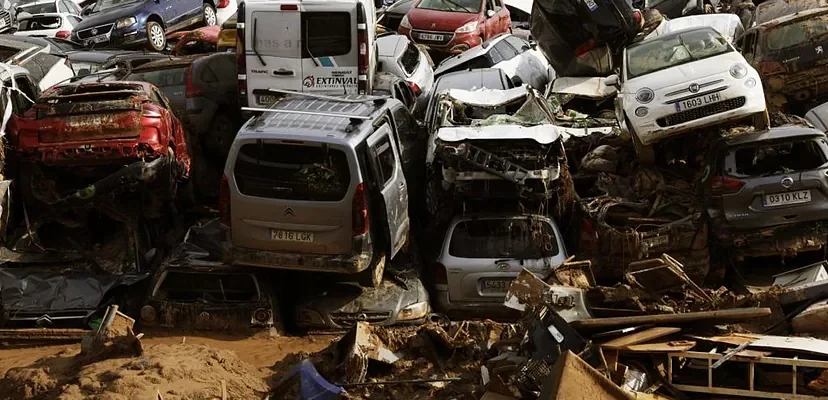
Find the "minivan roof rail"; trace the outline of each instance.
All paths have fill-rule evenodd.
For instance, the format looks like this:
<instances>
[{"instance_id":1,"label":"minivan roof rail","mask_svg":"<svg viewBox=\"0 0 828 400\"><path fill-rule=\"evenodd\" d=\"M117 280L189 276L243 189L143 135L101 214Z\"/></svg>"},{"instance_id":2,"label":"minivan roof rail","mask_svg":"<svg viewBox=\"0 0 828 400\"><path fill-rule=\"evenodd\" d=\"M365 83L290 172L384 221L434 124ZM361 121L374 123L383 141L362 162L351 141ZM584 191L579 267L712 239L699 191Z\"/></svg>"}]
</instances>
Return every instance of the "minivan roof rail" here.
<instances>
[{"instance_id":1,"label":"minivan roof rail","mask_svg":"<svg viewBox=\"0 0 828 400\"><path fill-rule=\"evenodd\" d=\"M384 101L390 98L390 96L382 96L366 95L359 99L347 99L339 97L302 92L279 89L269 88L263 90L268 92L278 94L295 95L324 100L355 104L358 103L375 102Z\"/></svg>"},{"instance_id":2,"label":"minivan roof rail","mask_svg":"<svg viewBox=\"0 0 828 400\"><path fill-rule=\"evenodd\" d=\"M323 116L343 118L348 118L352 121L363 121L371 119L370 117L366 116L335 113L310 112L306 111L290 110L263 108L246 107L242 107L242 111L261 112L283 113L288 114L310 115Z\"/></svg>"}]
</instances>

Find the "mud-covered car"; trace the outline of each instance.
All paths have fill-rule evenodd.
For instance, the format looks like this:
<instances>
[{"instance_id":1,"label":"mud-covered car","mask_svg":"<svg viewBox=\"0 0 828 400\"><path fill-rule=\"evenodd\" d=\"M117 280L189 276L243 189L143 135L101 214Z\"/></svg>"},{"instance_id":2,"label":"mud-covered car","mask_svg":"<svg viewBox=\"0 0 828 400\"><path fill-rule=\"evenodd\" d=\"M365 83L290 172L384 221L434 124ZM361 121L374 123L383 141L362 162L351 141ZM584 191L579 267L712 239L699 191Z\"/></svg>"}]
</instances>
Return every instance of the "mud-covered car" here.
<instances>
[{"instance_id":1,"label":"mud-covered car","mask_svg":"<svg viewBox=\"0 0 828 400\"><path fill-rule=\"evenodd\" d=\"M707 164L701 186L711 225L711 238L737 258L771 255L789 256L802 252L824 249L828 235L828 143L825 134L810 127L793 125L722 139L707 154Z\"/></svg>"},{"instance_id":2,"label":"mud-covered car","mask_svg":"<svg viewBox=\"0 0 828 400\"><path fill-rule=\"evenodd\" d=\"M536 204L550 203L552 213L559 213L570 204L574 193L559 128L553 124L554 118L545 100L536 90L525 86L507 90L481 90L471 91L452 89L438 95L437 114L432 124L426 150L427 180L427 204L431 215L436 217L437 221L448 222L454 207L464 201L485 200L517 200L532 201Z\"/></svg>"},{"instance_id":3,"label":"mud-covered car","mask_svg":"<svg viewBox=\"0 0 828 400\"><path fill-rule=\"evenodd\" d=\"M828 81L828 70L824 67L828 59L828 7L821 7L803 11L767 22L747 30L738 42L740 48L746 60L758 70L762 80L769 108L793 112L801 115L809 108L828 100L828 92L824 88Z\"/></svg>"},{"instance_id":4,"label":"mud-covered car","mask_svg":"<svg viewBox=\"0 0 828 400\"><path fill-rule=\"evenodd\" d=\"M367 288L347 282L338 282L327 284L314 283L315 289L308 292L306 296L299 300L296 309L296 324L300 329L348 329L360 321L366 321L372 325L385 326L403 324L420 325L429 317L431 310L427 292L421 281L414 272L409 271L386 278L377 288Z\"/></svg>"}]
</instances>

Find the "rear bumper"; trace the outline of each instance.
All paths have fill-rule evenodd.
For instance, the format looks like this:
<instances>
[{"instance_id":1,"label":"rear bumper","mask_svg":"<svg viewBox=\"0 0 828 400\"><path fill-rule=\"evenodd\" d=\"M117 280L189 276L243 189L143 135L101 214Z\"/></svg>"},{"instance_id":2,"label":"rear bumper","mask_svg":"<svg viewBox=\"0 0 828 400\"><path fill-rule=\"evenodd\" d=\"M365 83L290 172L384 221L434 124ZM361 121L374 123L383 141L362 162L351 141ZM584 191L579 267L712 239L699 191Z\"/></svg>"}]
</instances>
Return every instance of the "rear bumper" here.
<instances>
[{"instance_id":1,"label":"rear bumper","mask_svg":"<svg viewBox=\"0 0 828 400\"><path fill-rule=\"evenodd\" d=\"M515 320L520 317L521 313L505 306L502 301L498 302L460 302L451 300L448 291L439 290L435 290L434 303L437 311L453 319L480 318L484 318L504 320Z\"/></svg>"},{"instance_id":2,"label":"rear bumper","mask_svg":"<svg viewBox=\"0 0 828 400\"><path fill-rule=\"evenodd\" d=\"M715 224L713 232L717 232L716 239L721 247L732 250L738 258L748 256L753 257L779 255L794 255L800 252L814 251L824 248L828 240L828 220L801 223L746 230L738 230L729 228L726 224Z\"/></svg>"},{"instance_id":3,"label":"rear bumper","mask_svg":"<svg viewBox=\"0 0 828 400\"><path fill-rule=\"evenodd\" d=\"M359 321L357 313L352 320L336 322L332 319L330 315L311 310L318 315L313 320L307 319L297 318L295 322L300 329L307 330L348 330ZM413 320L398 320L396 315L392 312L389 317L380 321L369 321L371 325L378 326L407 325L420 325L426 322L428 315L424 318Z\"/></svg>"},{"instance_id":4,"label":"rear bumper","mask_svg":"<svg viewBox=\"0 0 828 400\"><path fill-rule=\"evenodd\" d=\"M282 252L252 249L229 245L226 253L229 257L228 262L233 264L267 268L338 273L343 274L351 274L364 271L370 266L373 256L372 246L366 246L367 250L355 255L326 255Z\"/></svg>"}]
</instances>

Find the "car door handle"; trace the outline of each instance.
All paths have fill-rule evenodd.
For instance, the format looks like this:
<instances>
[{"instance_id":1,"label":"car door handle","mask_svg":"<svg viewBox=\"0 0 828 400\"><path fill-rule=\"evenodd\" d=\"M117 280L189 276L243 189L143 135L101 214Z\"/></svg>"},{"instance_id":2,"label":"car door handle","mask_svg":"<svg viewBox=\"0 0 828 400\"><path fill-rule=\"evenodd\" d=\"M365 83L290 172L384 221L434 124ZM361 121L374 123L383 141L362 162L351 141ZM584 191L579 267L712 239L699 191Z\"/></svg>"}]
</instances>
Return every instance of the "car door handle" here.
<instances>
[{"instance_id":1,"label":"car door handle","mask_svg":"<svg viewBox=\"0 0 828 400\"><path fill-rule=\"evenodd\" d=\"M294 75L294 71L293 70L279 69L277 70L273 70L272 73L273 75L286 76L292 76Z\"/></svg>"}]
</instances>

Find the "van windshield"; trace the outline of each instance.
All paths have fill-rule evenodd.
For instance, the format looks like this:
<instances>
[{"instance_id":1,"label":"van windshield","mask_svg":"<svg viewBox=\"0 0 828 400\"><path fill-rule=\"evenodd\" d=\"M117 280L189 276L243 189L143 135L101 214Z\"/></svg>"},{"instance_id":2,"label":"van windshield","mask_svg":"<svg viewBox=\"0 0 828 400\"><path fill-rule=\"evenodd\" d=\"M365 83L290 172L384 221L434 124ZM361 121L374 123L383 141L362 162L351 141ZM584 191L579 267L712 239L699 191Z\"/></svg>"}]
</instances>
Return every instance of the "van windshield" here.
<instances>
[{"instance_id":1,"label":"van windshield","mask_svg":"<svg viewBox=\"0 0 828 400\"><path fill-rule=\"evenodd\" d=\"M773 51L808 44L825 36L828 32L828 14L797 22L792 24L780 26L775 29L768 30L765 39L765 44L767 49Z\"/></svg>"},{"instance_id":2,"label":"van windshield","mask_svg":"<svg viewBox=\"0 0 828 400\"><path fill-rule=\"evenodd\" d=\"M340 150L321 145L305 145L262 143L252 143L241 146L234 168L234 176L240 192L245 195L259 197L289 200L318 201L341 201L348 192L350 182L350 171L346 154Z\"/></svg>"},{"instance_id":3,"label":"van windshield","mask_svg":"<svg viewBox=\"0 0 828 400\"><path fill-rule=\"evenodd\" d=\"M415 7L421 9L426 9L444 11L457 12L476 13L480 12L482 2L478 0L423 0Z\"/></svg>"},{"instance_id":4,"label":"van windshield","mask_svg":"<svg viewBox=\"0 0 828 400\"><path fill-rule=\"evenodd\" d=\"M670 35L649 40L628 48L626 52L627 68L627 75L628 79L637 77L672 67L726 53L732 50L725 39L713 29L705 29Z\"/></svg>"},{"instance_id":5,"label":"van windshield","mask_svg":"<svg viewBox=\"0 0 828 400\"><path fill-rule=\"evenodd\" d=\"M449 254L454 257L467 258L506 258L537 259L554 256L558 254L557 238L550 224L542 220L536 219L523 218L521 219L483 219L460 222L453 231L449 248Z\"/></svg>"}]
</instances>

